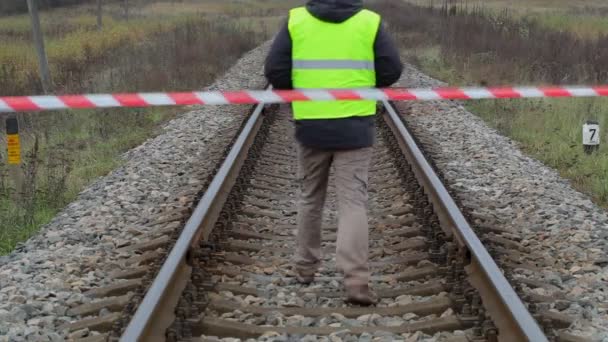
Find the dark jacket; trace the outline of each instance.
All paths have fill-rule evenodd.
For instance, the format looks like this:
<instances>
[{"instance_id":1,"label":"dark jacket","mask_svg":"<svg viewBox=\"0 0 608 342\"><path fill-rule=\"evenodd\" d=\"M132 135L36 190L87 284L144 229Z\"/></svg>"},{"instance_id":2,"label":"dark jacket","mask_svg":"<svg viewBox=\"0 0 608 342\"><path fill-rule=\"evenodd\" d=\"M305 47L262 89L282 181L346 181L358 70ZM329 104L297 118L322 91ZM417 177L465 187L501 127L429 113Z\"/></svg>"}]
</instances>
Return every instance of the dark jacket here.
<instances>
[{"instance_id":1,"label":"dark jacket","mask_svg":"<svg viewBox=\"0 0 608 342\"><path fill-rule=\"evenodd\" d=\"M323 149L351 149L369 147L374 144L375 132L374 116L339 119L321 120L297 120L296 125L296 139L305 146ZM265 75L275 89L292 89L292 42L288 28L287 23L277 35L267 58L265 66ZM376 77L376 88L387 87L399 80L403 69L398 51L392 39L381 23L374 45ZM310 0L306 6L307 10L318 19L328 22L339 23L345 21L363 9L363 0Z\"/></svg>"}]
</instances>

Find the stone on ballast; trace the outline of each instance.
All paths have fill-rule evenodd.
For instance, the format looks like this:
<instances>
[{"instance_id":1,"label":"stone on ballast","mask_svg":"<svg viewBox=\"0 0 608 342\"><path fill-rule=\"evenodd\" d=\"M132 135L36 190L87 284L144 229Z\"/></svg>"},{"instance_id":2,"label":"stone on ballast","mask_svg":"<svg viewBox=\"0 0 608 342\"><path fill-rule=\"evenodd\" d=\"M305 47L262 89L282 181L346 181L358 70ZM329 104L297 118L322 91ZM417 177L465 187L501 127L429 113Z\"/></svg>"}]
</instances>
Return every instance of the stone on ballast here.
<instances>
[{"instance_id":1,"label":"stone on ballast","mask_svg":"<svg viewBox=\"0 0 608 342\"><path fill-rule=\"evenodd\" d=\"M403 319L395 317L386 317L375 320L377 325L383 326L394 327L403 325L405 322Z\"/></svg>"},{"instance_id":2,"label":"stone on ballast","mask_svg":"<svg viewBox=\"0 0 608 342\"><path fill-rule=\"evenodd\" d=\"M454 314L454 312L452 308L447 309L445 312L442 313L440 317L442 318L450 316L453 316Z\"/></svg>"},{"instance_id":3,"label":"stone on ballast","mask_svg":"<svg viewBox=\"0 0 608 342\"><path fill-rule=\"evenodd\" d=\"M413 313L407 313L402 316L402 318L405 320L410 321L418 318L418 315L417 315Z\"/></svg>"},{"instance_id":4,"label":"stone on ballast","mask_svg":"<svg viewBox=\"0 0 608 342\"><path fill-rule=\"evenodd\" d=\"M372 322L382 317L378 314L374 314L376 313L372 314L367 314L357 317L357 320L364 322Z\"/></svg>"},{"instance_id":5,"label":"stone on ballast","mask_svg":"<svg viewBox=\"0 0 608 342\"><path fill-rule=\"evenodd\" d=\"M25 297L21 295L16 295L9 298L9 302L17 304L25 304L27 300L26 297Z\"/></svg>"}]
</instances>

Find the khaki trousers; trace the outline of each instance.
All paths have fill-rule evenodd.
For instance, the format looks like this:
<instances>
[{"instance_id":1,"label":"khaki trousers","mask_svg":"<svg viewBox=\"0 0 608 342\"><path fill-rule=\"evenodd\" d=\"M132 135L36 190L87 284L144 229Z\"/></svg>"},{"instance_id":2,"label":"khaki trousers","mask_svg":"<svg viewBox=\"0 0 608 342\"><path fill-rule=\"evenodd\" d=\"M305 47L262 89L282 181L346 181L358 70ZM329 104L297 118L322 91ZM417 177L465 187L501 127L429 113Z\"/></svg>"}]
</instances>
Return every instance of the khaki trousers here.
<instances>
[{"instance_id":1,"label":"khaki trousers","mask_svg":"<svg viewBox=\"0 0 608 342\"><path fill-rule=\"evenodd\" d=\"M322 150L314 149L298 144L299 177L301 192L298 203L297 230L297 252L295 258L296 267L303 271L314 271L319 267L321 259L321 231L323 208L326 197L330 167L334 167L335 184L338 203L338 224L336 257L338 269L344 274L344 283L346 287L368 284L370 273L368 264L369 230L367 213L368 207L368 175L372 152L372 147L350 150Z\"/></svg>"}]
</instances>

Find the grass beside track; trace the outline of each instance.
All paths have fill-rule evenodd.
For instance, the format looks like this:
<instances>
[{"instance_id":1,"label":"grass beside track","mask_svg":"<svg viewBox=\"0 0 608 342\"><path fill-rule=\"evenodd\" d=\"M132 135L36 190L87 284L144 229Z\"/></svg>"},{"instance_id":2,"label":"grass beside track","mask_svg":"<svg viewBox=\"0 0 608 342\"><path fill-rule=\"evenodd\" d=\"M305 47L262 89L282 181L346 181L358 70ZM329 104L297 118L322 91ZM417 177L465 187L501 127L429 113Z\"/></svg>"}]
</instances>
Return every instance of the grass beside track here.
<instances>
[{"instance_id":1,"label":"grass beside track","mask_svg":"<svg viewBox=\"0 0 608 342\"><path fill-rule=\"evenodd\" d=\"M585 121L591 119L599 122L604 133L608 122L608 98L581 98L579 99L536 99L490 100L473 101L465 103L466 107L504 135L520 143L519 146L523 151L560 172L561 176L572 181L575 188L592 196L597 204L608 207L608 150L604 144L600 146L600 150L592 155L585 154L582 145L582 126ZM423 71L450 84L467 84L466 77L449 67L436 56L432 56L427 52L416 51L419 57L415 60ZM602 132L602 140L607 135Z\"/></svg>"}]
</instances>

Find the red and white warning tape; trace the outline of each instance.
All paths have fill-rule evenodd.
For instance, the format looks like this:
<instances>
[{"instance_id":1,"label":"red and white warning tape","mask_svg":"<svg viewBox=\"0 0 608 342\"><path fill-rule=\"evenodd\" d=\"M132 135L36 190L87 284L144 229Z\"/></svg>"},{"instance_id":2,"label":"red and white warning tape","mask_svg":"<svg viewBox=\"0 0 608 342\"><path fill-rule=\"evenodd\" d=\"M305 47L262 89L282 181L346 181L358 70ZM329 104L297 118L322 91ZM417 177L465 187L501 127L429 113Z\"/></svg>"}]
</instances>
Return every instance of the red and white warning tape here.
<instances>
[{"instance_id":1,"label":"red and white warning tape","mask_svg":"<svg viewBox=\"0 0 608 342\"><path fill-rule=\"evenodd\" d=\"M299 101L371 100L414 101L524 98L596 97L601 96L608 96L608 86L584 87L574 87L514 87L492 88L423 88L411 89L389 88L385 89L297 90L237 91L226 91L166 93L99 94L85 95L41 96L0 97L0 112L19 112L70 109L167 106L200 105L250 104L265 103L287 103Z\"/></svg>"}]
</instances>

